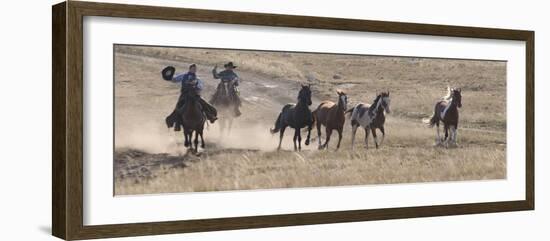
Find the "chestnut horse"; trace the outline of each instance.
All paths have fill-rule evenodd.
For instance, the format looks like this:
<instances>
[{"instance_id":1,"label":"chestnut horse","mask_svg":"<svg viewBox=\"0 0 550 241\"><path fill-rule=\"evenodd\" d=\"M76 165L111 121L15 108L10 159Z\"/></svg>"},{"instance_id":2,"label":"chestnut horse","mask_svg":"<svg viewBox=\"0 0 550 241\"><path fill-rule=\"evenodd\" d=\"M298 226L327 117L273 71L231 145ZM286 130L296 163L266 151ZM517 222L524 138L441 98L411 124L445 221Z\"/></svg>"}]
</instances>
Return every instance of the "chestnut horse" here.
<instances>
[{"instance_id":1,"label":"chestnut horse","mask_svg":"<svg viewBox=\"0 0 550 241\"><path fill-rule=\"evenodd\" d=\"M328 148L328 144L333 130L337 130L339 139L338 140L337 149L339 149L342 137L342 134L345 121L345 112L347 108L347 104L348 100L347 96L344 92L337 90L338 98L338 102L337 104L331 101L322 101L315 111L313 111L313 117L316 124L319 145L318 149ZM321 125L325 126L326 138L325 143L321 145Z\"/></svg>"}]
</instances>

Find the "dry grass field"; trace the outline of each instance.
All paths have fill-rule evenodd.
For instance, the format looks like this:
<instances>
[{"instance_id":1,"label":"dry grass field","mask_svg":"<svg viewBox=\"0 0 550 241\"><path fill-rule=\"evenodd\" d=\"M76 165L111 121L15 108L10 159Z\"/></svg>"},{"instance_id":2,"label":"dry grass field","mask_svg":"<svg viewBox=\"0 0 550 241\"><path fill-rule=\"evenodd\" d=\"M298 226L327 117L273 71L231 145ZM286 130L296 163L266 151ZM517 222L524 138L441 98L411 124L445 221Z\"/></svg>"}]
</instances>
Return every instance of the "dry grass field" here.
<instances>
[{"instance_id":1,"label":"dry grass field","mask_svg":"<svg viewBox=\"0 0 550 241\"><path fill-rule=\"evenodd\" d=\"M506 178L506 62L486 61L296 53L126 46L115 46L115 143L114 166L115 195L209 191L377 184L497 179ZM292 152L292 131L288 131L283 142L283 151L277 152L278 135L272 136L269 131L284 104L295 102L300 83L310 83L313 90L313 110L321 100L337 101L336 89L344 90L349 96L351 106L359 102L372 102L378 91L390 90L392 113L387 115L385 140L380 149L374 149L372 135L368 151L364 147L364 131L358 130L356 151L351 151L350 124L346 121L341 149L335 150L337 134L334 133L328 150L318 151L316 139L300 152ZM209 100L218 82L211 77L212 66L234 61L241 80L242 116L237 119L229 136L221 135L218 124L209 125L205 133L206 148L197 155L188 153L183 145L183 134L166 129L164 118L174 107L179 94L179 85L161 79L160 70L169 64L175 66L178 73L185 71L190 62L198 64L198 75L205 83L204 98ZM435 131L422 123L422 119L431 116L434 103L444 95L447 85L461 87L463 95L457 148L433 147ZM312 137L318 136L314 128Z\"/></svg>"}]
</instances>

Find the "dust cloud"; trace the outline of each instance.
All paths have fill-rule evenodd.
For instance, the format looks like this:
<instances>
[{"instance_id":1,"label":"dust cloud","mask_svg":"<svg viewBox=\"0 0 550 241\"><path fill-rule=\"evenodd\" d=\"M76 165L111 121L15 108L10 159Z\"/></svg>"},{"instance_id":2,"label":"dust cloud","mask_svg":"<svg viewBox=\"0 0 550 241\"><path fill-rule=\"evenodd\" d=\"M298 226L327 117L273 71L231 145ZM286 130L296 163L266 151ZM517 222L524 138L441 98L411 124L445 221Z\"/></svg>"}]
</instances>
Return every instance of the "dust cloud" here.
<instances>
[{"instance_id":1,"label":"dust cloud","mask_svg":"<svg viewBox=\"0 0 550 241\"><path fill-rule=\"evenodd\" d=\"M126 125L116 129L115 149L135 149L144 151L150 153L163 153L178 154L185 150L183 132L176 132L157 122L143 122L138 125ZM265 124L246 124L235 123L228 134L226 129L223 134L219 123L209 124L205 125L204 136L206 149L238 149L268 151L275 151L278 144L279 134L272 135L268 130L273 127ZM287 132L283 141L283 148L291 148L293 130ZM307 133L302 133L302 149L308 148L303 143L306 137Z\"/></svg>"}]
</instances>

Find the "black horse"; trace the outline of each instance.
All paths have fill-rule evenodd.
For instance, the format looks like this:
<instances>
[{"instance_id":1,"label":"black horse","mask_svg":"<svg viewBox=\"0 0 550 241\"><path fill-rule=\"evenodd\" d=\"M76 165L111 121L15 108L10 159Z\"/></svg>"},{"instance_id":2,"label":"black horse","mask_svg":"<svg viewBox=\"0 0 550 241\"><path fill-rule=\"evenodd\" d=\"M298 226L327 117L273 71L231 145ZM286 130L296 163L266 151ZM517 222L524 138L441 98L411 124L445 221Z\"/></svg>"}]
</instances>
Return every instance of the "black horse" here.
<instances>
[{"instance_id":1,"label":"black horse","mask_svg":"<svg viewBox=\"0 0 550 241\"><path fill-rule=\"evenodd\" d=\"M198 152L198 139L200 136L201 142L201 148L205 148L205 145L203 135L204 125L206 121L206 117L203 113L199 101L200 96L197 93L197 89L193 86L189 86L187 91L184 96L185 100L185 104L181 108L177 109L178 115L179 113L181 119L184 132L185 142L185 146L189 148L195 152ZM196 135L192 143L193 133Z\"/></svg>"},{"instance_id":2,"label":"black horse","mask_svg":"<svg viewBox=\"0 0 550 241\"><path fill-rule=\"evenodd\" d=\"M313 124L313 118L312 113L308 107L312 104L311 97L311 92L310 85L302 85L298 95L298 104L288 104L284 106L275 123L275 127L269 131L273 134L280 132L280 142L279 140L278 150L280 150L282 141L284 134L285 129L289 126L295 129L295 132L293 140L294 146L294 150L301 150L301 128L307 127L308 131L307 138L305 142L306 145L309 145L310 139L310 135Z\"/></svg>"}]
</instances>

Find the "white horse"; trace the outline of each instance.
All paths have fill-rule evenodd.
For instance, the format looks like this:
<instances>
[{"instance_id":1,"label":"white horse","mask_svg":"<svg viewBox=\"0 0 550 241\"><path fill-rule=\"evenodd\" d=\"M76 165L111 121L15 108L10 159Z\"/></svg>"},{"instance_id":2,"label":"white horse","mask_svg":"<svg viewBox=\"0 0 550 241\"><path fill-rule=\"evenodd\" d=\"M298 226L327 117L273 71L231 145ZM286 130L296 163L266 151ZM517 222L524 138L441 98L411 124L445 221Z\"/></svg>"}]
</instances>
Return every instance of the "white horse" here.
<instances>
[{"instance_id":1,"label":"white horse","mask_svg":"<svg viewBox=\"0 0 550 241\"><path fill-rule=\"evenodd\" d=\"M378 94L372 105L361 103L358 104L350 110L346 111L346 113L352 113L350 118L352 127L352 150L354 149L355 135L358 127L360 126L365 129L365 144L368 149L368 139L369 131L372 131L373 137L377 149L381 145L385 138L385 134L383 126L385 119L384 115L384 111L390 114L390 104L391 100L388 92L383 92ZM380 144L378 141L375 129L377 128L380 129L383 135Z\"/></svg>"}]
</instances>

